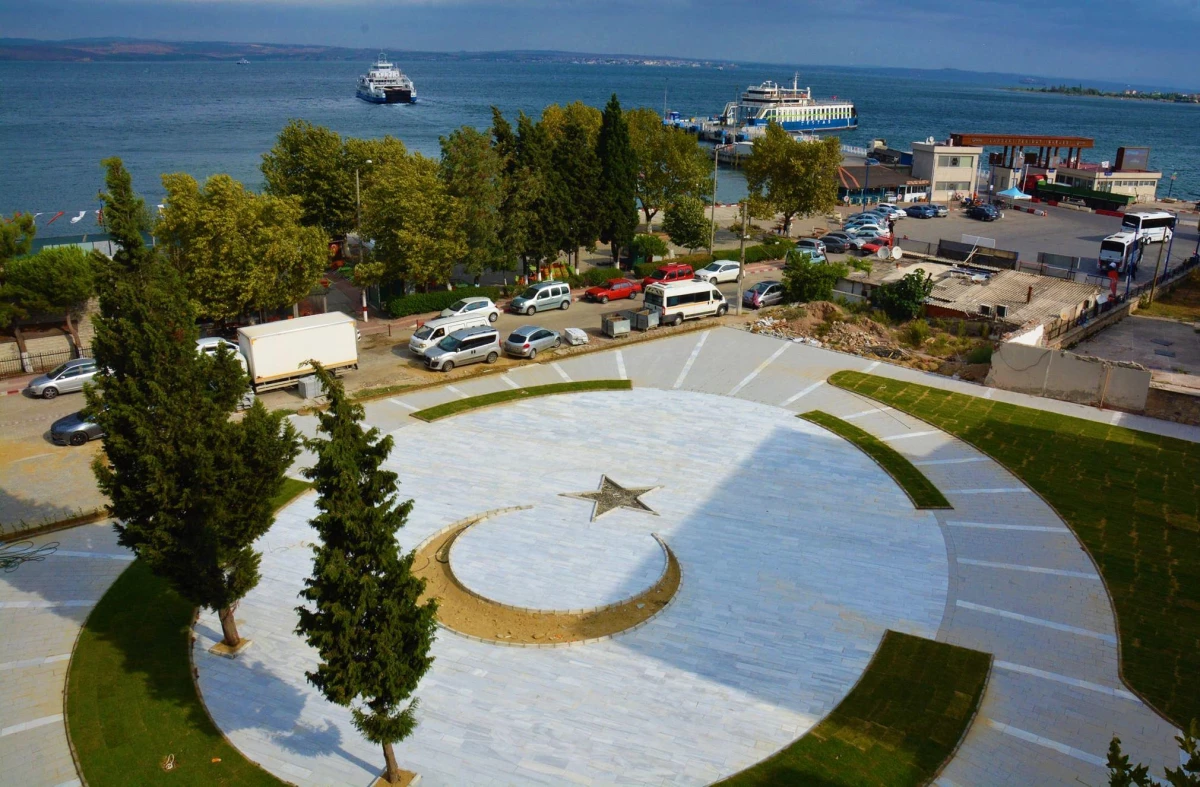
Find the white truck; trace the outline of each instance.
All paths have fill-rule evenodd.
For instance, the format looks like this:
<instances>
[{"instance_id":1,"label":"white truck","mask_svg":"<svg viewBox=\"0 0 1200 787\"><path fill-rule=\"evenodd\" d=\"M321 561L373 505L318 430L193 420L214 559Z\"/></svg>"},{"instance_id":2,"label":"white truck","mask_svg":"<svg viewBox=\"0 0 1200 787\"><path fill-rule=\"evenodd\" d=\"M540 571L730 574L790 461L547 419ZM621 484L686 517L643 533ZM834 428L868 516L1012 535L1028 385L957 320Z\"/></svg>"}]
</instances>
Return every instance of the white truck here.
<instances>
[{"instance_id":1,"label":"white truck","mask_svg":"<svg viewBox=\"0 0 1200 787\"><path fill-rule=\"evenodd\" d=\"M298 385L300 380L313 374L309 360L316 360L330 371L338 374L358 366L356 321L340 311L238 328L238 343L241 353L247 361L252 386L256 393Z\"/></svg>"}]
</instances>

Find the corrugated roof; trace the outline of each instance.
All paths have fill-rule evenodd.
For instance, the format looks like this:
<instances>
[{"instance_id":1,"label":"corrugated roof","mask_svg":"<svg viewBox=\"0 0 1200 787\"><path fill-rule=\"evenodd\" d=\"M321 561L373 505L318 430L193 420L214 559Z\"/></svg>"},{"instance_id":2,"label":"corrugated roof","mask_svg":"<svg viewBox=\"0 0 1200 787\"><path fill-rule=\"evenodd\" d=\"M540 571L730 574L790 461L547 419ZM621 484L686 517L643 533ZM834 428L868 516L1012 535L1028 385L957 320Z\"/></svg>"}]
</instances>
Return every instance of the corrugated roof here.
<instances>
[{"instance_id":1,"label":"corrugated roof","mask_svg":"<svg viewBox=\"0 0 1200 787\"><path fill-rule=\"evenodd\" d=\"M936 283L929 299L930 303L971 314L979 313L981 304L991 307L1002 305L1007 307L1006 321L1020 324L1030 320L1042 321L1054 317L1071 317L1076 308L1086 301L1094 302L1101 290L1095 286L1022 272L1002 270L988 276L982 283L969 276L951 272L941 277Z\"/></svg>"}]
</instances>

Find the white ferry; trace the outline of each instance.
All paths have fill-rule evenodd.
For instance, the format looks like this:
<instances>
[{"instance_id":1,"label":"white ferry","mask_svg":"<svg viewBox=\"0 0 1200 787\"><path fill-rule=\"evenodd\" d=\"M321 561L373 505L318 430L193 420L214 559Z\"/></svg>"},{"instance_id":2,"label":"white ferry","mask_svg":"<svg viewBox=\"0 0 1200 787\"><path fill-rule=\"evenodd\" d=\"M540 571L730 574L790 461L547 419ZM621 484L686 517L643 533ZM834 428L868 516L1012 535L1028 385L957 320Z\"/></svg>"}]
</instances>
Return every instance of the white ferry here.
<instances>
[{"instance_id":1,"label":"white ferry","mask_svg":"<svg viewBox=\"0 0 1200 787\"><path fill-rule=\"evenodd\" d=\"M853 130L857 128L858 116L853 102L835 98L824 100L812 99L811 87L798 88L798 74L790 88L769 81L747 88L738 101L728 103L719 119L722 126L740 131L777 122L788 132L819 132Z\"/></svg>"},{"instance_id":2,"label":"white ferry","mask_svg":"<svg viewBox=\"0 0 1200 787\"><path fill-rule=\"evenodd\" d=\"M382 53L368 73L359 77L358 86L356 94L359 98L372 103L384 104L401 103L416 103L417 95L412 80L386 59L386 54Z\"/></svg>"}]
</instances>

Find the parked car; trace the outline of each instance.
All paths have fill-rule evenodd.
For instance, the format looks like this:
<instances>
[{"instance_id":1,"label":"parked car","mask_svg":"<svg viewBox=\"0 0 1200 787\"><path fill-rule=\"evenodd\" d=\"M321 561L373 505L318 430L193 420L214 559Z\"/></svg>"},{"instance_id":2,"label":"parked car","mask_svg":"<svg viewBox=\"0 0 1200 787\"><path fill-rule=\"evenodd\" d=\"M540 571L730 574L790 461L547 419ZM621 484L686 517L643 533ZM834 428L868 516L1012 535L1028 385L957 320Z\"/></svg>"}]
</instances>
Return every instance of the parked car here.
<instances>
[{"instance_id":1,"label":"parked car","mask_svg":"<svg viewBox=\"0 0 1200 787\"><path fill-rule=\"evenodd\" d=\"M670 283L694 279L694 270L691 265L683 263L673 263L661 266L650 275L644 278L642 282L643 288L656 283Z\"/></svg>"},{"instance_id":2,"label":"parked car","mask_svg":"<svg viewBox=\"0 0 1200 787\"><path fill-rule=\"evenodd\" d=\"M493 323L498 319L500 312L490 298L484 297L468 297L457 301L441 311L440 317L449 317L470 314L487 314L488 321Z\"/></svg>"},{"instance_id":3,"label":"parked car","mask_svg":"<svg viewBox=\"0 0 1200 787\"><path fill-rule=\"evenodd\" d=\"M515 313L521 313L532 316L535 312L556 308L565 310L570 307L571 299L569 286L564 283L556 281L547 281L532 285L510 303L509 310Z\"/></svg>"},{"instance_id":4,"label":"parked car","mask_svg":"<svg viewBox=\"0 0 1200 787\"><path fill-rule=\"evenodd\" d=\"M880 248L889 248L889 243L885 240L876 238L865 243L860 247L864 255L877 253Z\"/></svg>"},{"instance_id":5,"label":"parked car","mask_svg":"<svg viewBox=\"0 0 1200 787\"><path fill-rule=\"evenodd\" d=\"M638 282L623 278L615 278L609 280L606 285L588 288L584 293L583 299L603 304L613 300L636 298L637 294L641 291L642 285Z\"/></svg>"},{"instance_id":6,"label":"parked car","mask_svg":"<svg viewBox=\"0 0 1200 787\"><path fill-rule=\"evenodd\" d=\"M774 305L781 303L783 299L783 286L781 282L774 280L765 280L757 283L743 294L743 305L756 309Z\"/></svg>"},{"instance_id":7,"label":"parked car","mask_svg":"<svg viewBox=\"0 0 1200 787\"><path fill-rule=\"evenodd\" d=\"M878 236L889 236L890 233L886 225L882 226L875 224L862 224L854 227L855 233L854 237L865 240Z\"/></svg>"},{"instance_id":8,"label":"parked car","mask_svg":"<svg viewBox=\"0 0 1200 787\"><path fill-rule=\"evenodd\" d=\"M499 358L501 348L498 331L491 327L475 327L456 331L442 339L436 346L425 352L425 361L427 368L448 372L457 366L480 362L493 363Z\"/></svg>"},{"instance_id":9,"label":"parked car","mask_svg":"<svg viewBox=\"0 0 1200 787\"><path fill-rule=\"evenodd\" d=\"M886 221L875 217L864 217L858 219L852 220L843 225L843 230L848 231L852 229L856 230L866 226L876 226L874 227L886 226Z\"/></svg>"},{"instance_id":10,"label":"parked car","mask_svg":"<svg viewBox=\"0 0 1200 787\"><path fill-rule=\"evenodd\" d=\"M823 255L827 252L827 247L823 240L815 238L802 238L797 241L795 248L800 251L814 251Z\"/></svg>"},{"instance_id":11,"label":"parked car","mask_svg":"<svg viewBox=\"0 0 1200 787\"><path fill-rule=\"evenodd\" d=\"M207 337L196 340L197 350L206 355L215 356L221 347L226 347L236 356L240 356L240 350L239 345L221 337Z\"/></svg>"},{"instance_id":12,"label":"parked car","mask_svg":"<svg viewBox=\"0 0 1200 787\"><path fill-rule=\"evenodd\" d=\"M825 243L828 249L835 252L840 251L833 244L840 246L842 251L861 248L862 241L858 240L850 233L842 231L836 231L822 236L821 240Z\"/></svg>"},{"instance_id":13,"label":"parked car","mask_svg":"<svg viewBox=\"0 0 1200 787\"><path fill-rule=\"evenodd\" d=\"M949 208L944 205L933 205L937 212L937 217L949 217Z\"/></svg>"},{"instance_id":14,"label":"parked car","mask_svg":"<svg viewBox=\"0 0 1200 787\"><path fill-rule=\"evenodd\" d=\"M1000 217L999 212L994 206L986 204L975 205L969 209L967 215L972 218L982 221L995 221Z\"/></svg>"},{"instance_id":15,"label":"parked car","mask_svg":"<svg viewBox=\"0 0 1200 787\"><path fill-rule=\"evenodd\" d=\"M488 315L480 311L476 311L450 317L439 317L428 321L419 327L411 336L408 344L410 352L419 357L424 356L425 352L434 347L446 336L456 331L472 327L487 327L489 323Z\"/></svg>"},{"instance_id":16,"label":"parked car","mask_svg":"<svg viewBox=\"0 0 1200 787\"><path fill-rule=\"evenodd\" d=\"M712 284L718 284L724 282L736 282L740 277L740 262L718 260L695 272L695 279Z\"/></svg>"},{"instance_id":17,"label":"parked car","mask_svg":"<svg viewBox=\"0 0 1200 787\"><path fill-rule=\"evenodd\" d=\"M100 438L104 436L99 425L89 418L85 417L83 411L79 411L60 418L53 422L50 429L50 440L57 445L82 446L90 440Z\"/></svg>"},{"instance_id":18,"label":"parked car","mask_svg":"<svg viewBox=\"0 0 1200 787\"><path fill-rule=\"evenodd\" d=\"M874 210L885 217L891 217L897 220L903 219L909 217L905 209L890 203L884 203Z\"/></svg>"},{"instance_id":19,"label":"parked car","mask_svg":"<svg viewBox=\"0 0 1200 787\"><path fill-rule=\"evenodd\" d=\"M98 370L95 361L90 358L81 358L65 362L53 370L30 381L25 389L30 395L47 399L53 399L61 393L81 391L86 383L90 382Z\"/></svg>"},{"instance_id":20,"label":"parked car","mask_svg":"<svg viewBox=\"0 0 1200 787\"><path fill-rule=\"evenodd\" d=\"M828 262L827 258L823 252L812 248L796 248L793 252L789 252L789 255L793 253L807 256L810 262L815 263L824 263Z\"/></svg>"},{"instance_id":21,"label":"parked car","mask_svg":"<svg viewBox=\"0 0 1200 787\"><path fill-rule=\"evenodd\" d=\"M503 347L508 354L518 357L534 359L539 351L557 348L560 344L560 336L557 332L534 325L525 325L514 330L505 341Z\"/></svg>"},{"instance_id":22,"label":"parked car","mask_svg":"<svg viewBox=\"0 0 1200 787\"><path fill-rule=\"evenodd\" d=\"M691 281L657 284L648 287L645 292L644 302L647 307L660 309L660 323L678 326L685 319L709 316L722 316L729 310L724 295L715 286L703 281L695 280Z\"/></svg>"},{"instance_id":23,"label":"parked car","mask_svg":"<svg viewBox=\"0 0 1200 787\"><path fill-rule=\"evenodd\" d=\"M928 204L917 204L906 208L907 215L917 218L928 219L936 217L938 214L936 207Z\"/></svg>"},{"instance_id":24,"label":"parked car","mask_svg":"<svg viewBox=\"0 0 1200 787\"><path fill-rule=\"evenodd\" d=\"M856 239L866 243L877 240L882 240L886 242L891 236L889 232L885 229L877 228L869 228L861 231Z\"/></svg>"}]
</instances>

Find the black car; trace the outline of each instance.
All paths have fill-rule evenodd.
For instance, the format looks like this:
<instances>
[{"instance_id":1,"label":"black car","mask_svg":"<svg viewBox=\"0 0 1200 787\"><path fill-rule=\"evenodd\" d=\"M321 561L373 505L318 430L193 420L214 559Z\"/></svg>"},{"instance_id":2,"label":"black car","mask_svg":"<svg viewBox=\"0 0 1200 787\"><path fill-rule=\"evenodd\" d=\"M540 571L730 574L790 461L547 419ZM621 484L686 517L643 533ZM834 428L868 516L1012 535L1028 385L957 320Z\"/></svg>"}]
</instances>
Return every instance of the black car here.
<instances>
[{"instance_id":1,"label":"black car","mask_svg":"<svg viewBox=\"0 0 1200 787\"><path fill-rule=\"evenodd\" d=\"M99 438L104 436L98 424L83 415L83 410L60 418L53 423L50 430L50 439L54 444L63 445L80 446L86 444L89 440Z\"/></svg>"},{"instance_id":2,"label":"black car","mask_svg":"<svg viewBox=\"0 0 1200 787\"><path fill-rule=\"evenodd\" d=\"M972 206L968 212L968 216L974 219L985 221L996 221L999 217L999 213L995 206L984 204Z\"/></svg>"},{"instance_id":3,"label":"black car","mask_svg":"<svg viewBox=\"0 0 1200 787\"><path fill-rule=\"evenodd\" d=\"M825 246L826 253L846 253L851 247L846 240L840 237L831 235L827 235L820 238L820 240Z\"/></svg>"}]
</instances>

